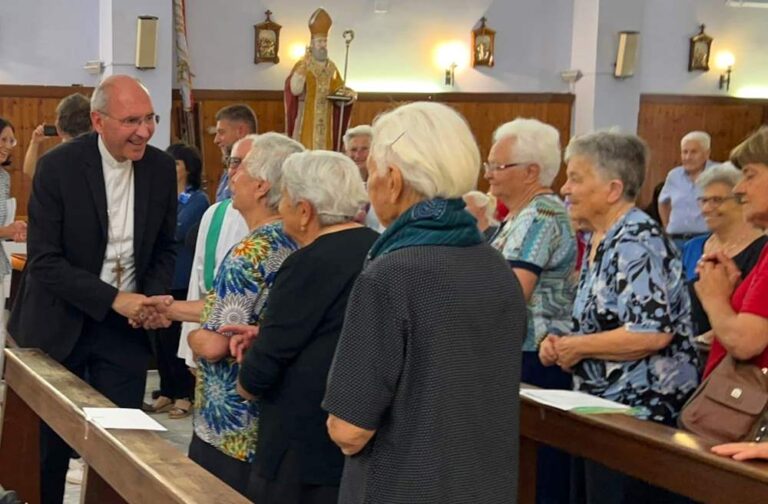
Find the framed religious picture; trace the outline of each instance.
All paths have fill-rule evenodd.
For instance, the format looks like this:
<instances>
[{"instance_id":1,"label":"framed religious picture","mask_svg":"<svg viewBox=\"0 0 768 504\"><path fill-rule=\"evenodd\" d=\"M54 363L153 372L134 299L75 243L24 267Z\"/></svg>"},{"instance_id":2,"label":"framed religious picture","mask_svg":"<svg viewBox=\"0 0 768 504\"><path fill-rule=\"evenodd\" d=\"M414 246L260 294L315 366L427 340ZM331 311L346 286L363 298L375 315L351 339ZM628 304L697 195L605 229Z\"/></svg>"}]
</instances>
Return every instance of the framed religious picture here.
<instances>
[{"instance_id":1,"label":"framed religious picture","mask_svg":"<svg viewBox=\"0 0 768 504\"><path fill-rule=\"evenodd\" d=\"M704 32L705 27L702 23L698 34L690 38L689 56L688 71L691 72L696 70L705 71L709 71L709 59L711 50L711 46L713 39Z\"/></svg>"},{"instance_id":2,"label":"framed religious picture","mask_svg":"<svg viewBox=\"0 0 768 504\"><path fill-rule=\"evenodd\" d=\"M279 34L281 26L271 20L272 11L267 10L265 13L266 17L266 21L260 24L254 25L255 31L255 52L254 63L267 62L279 63Z\"/></svg>"},{"instance_id":3,"label":"framed religious picture","mask_svg":"<svg viewBox=\"0 0 768 504\"><path fill-rule=\"evenodd\" d=\"M483 66L494 67L495 38L495 31L486 26L487 18L483 17L480 20L480 26L472 31L472 67Z\"/></svg>"}]
</instances>

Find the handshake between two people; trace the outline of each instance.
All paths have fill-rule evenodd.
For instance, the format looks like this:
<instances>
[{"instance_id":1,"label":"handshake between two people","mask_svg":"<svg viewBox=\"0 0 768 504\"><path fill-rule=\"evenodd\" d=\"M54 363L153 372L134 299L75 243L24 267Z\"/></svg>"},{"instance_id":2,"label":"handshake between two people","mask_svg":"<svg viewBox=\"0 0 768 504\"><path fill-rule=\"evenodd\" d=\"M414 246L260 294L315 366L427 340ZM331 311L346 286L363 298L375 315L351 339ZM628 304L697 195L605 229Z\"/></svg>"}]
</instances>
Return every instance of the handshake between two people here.
<instances>
[{"instance_id":1,"label":"handshake between two people","mask_svg":"<svg viewBox=\"0 0 768 504\"><path fill-rule=\"evenodd\" d=\"M169 310L174 301L173 297L169 295L147 296L137 293L124 292L120 291L113 302L112 307L119 314L127 318L130 325L135 328L154 329L166 328L170 326L173 321L170 317Z\"/></svg>"},{"instance_id":2,"label":"handshake between two people","mask_svg":"<svg viewBox=\"0 0 768 504\"><path fill-rule=\"evenodd\" d=\"M172 296L168 295L147 296L137 293L124 292L120 291L113 302L112 307L115 311L125 317L132 327L149 330L169 327L173 321L199 321L203 308L204 301L175 301ZM235 324L220 326L216 332L200 329L192 332L189 336L190 345L197 354L192 340L201 339L194 336L197 332L205 341L211 338L219 339L223 352L226 345L231 356L241 363L246 350L259 335L259 327L255 325Z\"/></svg>"}]
</instances>

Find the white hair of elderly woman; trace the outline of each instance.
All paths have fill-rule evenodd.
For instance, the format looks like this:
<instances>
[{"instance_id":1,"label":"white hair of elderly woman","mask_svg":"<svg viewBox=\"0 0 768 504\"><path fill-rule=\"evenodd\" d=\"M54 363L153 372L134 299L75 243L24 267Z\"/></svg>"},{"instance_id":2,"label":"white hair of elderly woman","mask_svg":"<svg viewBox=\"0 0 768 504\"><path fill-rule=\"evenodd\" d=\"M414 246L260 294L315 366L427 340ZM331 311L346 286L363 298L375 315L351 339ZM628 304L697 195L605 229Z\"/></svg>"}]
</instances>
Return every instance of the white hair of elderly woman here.
<instances>
[{"instance_id":1,"label":"white hair of elderly woman","mask_svg":"<svg viewBox=\"0 0 768 504\"><path fill-rule=\"evenodd\" d=\"M371 156L381 174L390 166L395 166L401 171L405 183L419 194L429 199L437 197L456 198L475 188L480 168L480 155L477 145L465 119L453 109L445 105L432 102L416 102L401 106L378 117L373 124L374 135L371 150Z\"/></svg>"},{"instance_id":2,"label":"white hair of elderly woman","mask_svg":"<svg viewBox=\"0 0 768 504\"><path fill-rule=\"evenodd\" d=\"M346 156L336 152L316 150L290 155L283 165L282 187L293 203L302 200L309 202L317 212L320 224L326 226L352 221L368 201L366 190L358 168L354 162Z\"/></svg>"},{"instance_id":3,"label":"white hair of elderly woman","mask_svg":"<svg viewBox=\"0 0 768 504\"><path fill-rule=\"evenodd\" d=\"M472 190L462 196L465 202L473 201L475 205L485 210L485 216L491 226L499 223L494 217L496 209L496 198L491 195L476 190Z\"/></svg>"},{"instance_id":4,"label":"white hair of elderly woman","mask_svg":"<svg viewBox=\"0 0 768 504\"><path fill-rule=\"evenodd\" d=\"M681 146L685 143L690 141L694 141L698 143L704 150L709 150L711 143L711 136L707 133L703 131L692 131L683 136L681 140Z\"/></svg>"},{"instance_id":5,"label":"white hair of elderly woman","mask_svg":"<svg viewBox=\"0 0 768 504\"><path fill-rule=\"evenodd\" d=\"M700 189L704 189L713 184L720 183L727 185L733 188L740 182L743 177L742 172L735 167L730 161L708 168L697 177L696 184Z\"/></svg>"},{"instance_id":6,"label":"white hair of elderly woman","mask_svg":"<svg viewBox=\"0 0 768 504\"><path fill-rule=\"evenodd\" d=\"M358 126L351 128L347 130L343 137L343 144L345 149L347 148L350 140L356 137L361 136L369 136L372 140L373 134L373 128L369 125L358 125Z\"/></svg>"},{"instance_id":7,"label":"white hair of elderly woman","mask_svg":"<svg viewBox=\"0 0 768 504\"><path fill-rule=\"evenodd\" d=\"M248 175L254 178L263 180L269 183L270 187L267 197L267 204L269 208L276 211L279 205L281 194L281 184L283 173L283 164L290 155L301 152L305 150L302 144L282 134L271 132L265 134L255 135L249 135L245 138L253 138L250 152L243 162Z\"/></svg>"},{"instance_id":8,"label":"white hair of elderly woman","mask_svg":"<svg viewBox=\"0 0 768 504\"><path fill-rule=\"evenodd\" d=\"M506 138L514 138L515 159L508 162L528 162L537 164L540 168L539 183L547 188L551 186L561 167L561 148L559 131L552 126L535 119L523 118L517 118L498 127L494 133L493 138L494 143Z\"/></svg>"}]
</instances>

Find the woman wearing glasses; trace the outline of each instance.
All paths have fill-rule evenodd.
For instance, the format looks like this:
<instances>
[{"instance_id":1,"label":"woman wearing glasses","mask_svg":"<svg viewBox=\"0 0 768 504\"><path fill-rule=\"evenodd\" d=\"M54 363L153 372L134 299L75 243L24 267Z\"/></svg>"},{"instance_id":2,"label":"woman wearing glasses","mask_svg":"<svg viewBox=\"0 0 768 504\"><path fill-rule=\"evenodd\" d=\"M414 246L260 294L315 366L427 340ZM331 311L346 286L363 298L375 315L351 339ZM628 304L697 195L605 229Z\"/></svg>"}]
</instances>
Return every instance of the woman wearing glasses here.
<instances>
[{"instance_id":1,"label":"woman wearing glasses","mask_svg":"<svg viewBox=\"0 0 768 504\"><path fill-rule=\"evenodd\" d=\"M703 194L697 199L704 218L711 233L688 241L683 247L683 263L692 303L692 320L697 341L707 350L712 343L713 335L709 321L693 288L693 284L698 278L696 271L697 264L703 255L721 252L733 259L741 272L743 279L750 272L759 259L760 254L768 239L760 230L745 220L742 206L733 193L733 189L742 179L742 173L728 162L704 171L697 180L697 184Z\"/></svg>"},{"instance_id":2,"label":"woman wearing glasses","mask_svg":"<svg viewBox=\"0 0 768 504\"><path fill-rule=\"evenodd\" d=\"M560 170L561 156L559 133L554 127L534 119L518 118L499 127L494 134L494 142L485 165L485 177L489 182L491 194L500 199L510 211L490 245L499 250L519 280L527 303L527 330L525 339L520 343L523 352L521 380L526 383L549 389L571 389L571 375L557 367L545 367L538 358L539 343L550 334L562 335L570 332L572 303L575 293L575 270L577 251L577 242L563 201L553 192L551 185ZM568 502L569 461L567 455L544 446L539 452L538 463L537 502Z\"/></svg>"}]
</instances>

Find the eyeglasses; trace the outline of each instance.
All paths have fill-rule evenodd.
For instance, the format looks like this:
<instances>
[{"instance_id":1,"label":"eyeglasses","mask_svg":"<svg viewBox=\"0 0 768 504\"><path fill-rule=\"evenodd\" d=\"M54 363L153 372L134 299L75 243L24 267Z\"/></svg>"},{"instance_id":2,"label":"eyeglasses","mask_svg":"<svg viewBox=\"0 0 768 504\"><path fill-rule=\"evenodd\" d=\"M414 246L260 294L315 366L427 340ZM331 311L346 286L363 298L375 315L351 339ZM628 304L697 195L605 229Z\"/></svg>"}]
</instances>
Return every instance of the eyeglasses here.
<instances>
[{"instance_id":1,"label":"eyeglasses","mask_svg":"<svg viewBox=\"0 0 768 504\"><path fill-rule=\"evenodd\" d=\"M0 138L0 144L1 144L9 148L14 148L18 143L17 139L13 136L9 137L3 138Z\"/></svg>"},{"instance_id":2,"label":"eyeglasses","mask_svg":"<svg viewBox=\"0 0 768 504\"><path fill-rule=\"evenodd\" d=\"M703 207L708 204L717 207L721 206L723 203L729 200L735 200L738 202L740 198L736 196L729 196L725 197L721 196L712 196L710 197L697 197L697 201L699 205Z\"/></svg>"},{"instance_id":3,"label":"eyeglasses","mask_svg":"<svg viewBox=\"0 0 768 504\"><path fill-rule=\"evenodd\" d=\"M225 161L226 166L229 168L235 168L241 164L243 160L241 159L243 158L235 157L228 157Z\"/></svg>"},{"instance_id":4,"label":"eyeglasses","mask_svg":"<svg viewBox=\"0 0 768 504\"><path fill-rule=\"evenodd\" d=\"M487 173L506 170L506 169L518 166L527 165L525 166L532 164L529 162L521 162L502 164L498 164L494 163L484 162L483 167L484 171Z\"/></svg>"},{"instance_id":5,"label":"eyeglasses","mask_svg":"<svg viewBox=\"0 0 768 504\"><path fill-rule=\"evenodd\" d=\"M135 116L120 119L102 111L98 111L99 113L120 123L124 128L131 129L138 129L141 125L145 124L149 126L153 126L159 123L160 119L160 116L154 113L150 113L143 117Z\"/></svg>"}]
</instances>

